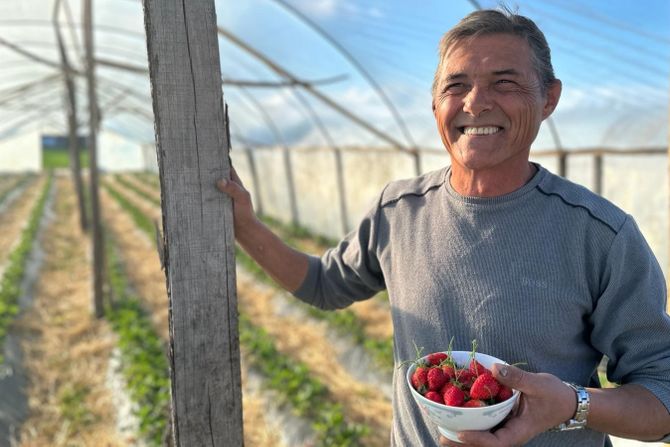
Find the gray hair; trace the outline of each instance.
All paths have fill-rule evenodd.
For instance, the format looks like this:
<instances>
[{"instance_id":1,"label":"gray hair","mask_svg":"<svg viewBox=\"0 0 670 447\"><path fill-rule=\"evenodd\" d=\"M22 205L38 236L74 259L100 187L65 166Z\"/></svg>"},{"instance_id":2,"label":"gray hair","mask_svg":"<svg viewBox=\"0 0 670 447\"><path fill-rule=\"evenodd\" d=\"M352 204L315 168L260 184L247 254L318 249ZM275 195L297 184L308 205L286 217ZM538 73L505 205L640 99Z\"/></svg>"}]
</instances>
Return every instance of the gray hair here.
<instances>
[{"instance_id":1,"label":"gray hair","mask_svg":"<svg viewBox=\"0 0 670 447\"><path fill-rule=\"evenodd\" d=\"M440 80L440 76L446 62L446 54L451 46L464 39L493 34L511 34L526 40L531 50L531 60L541 85L542 93L546 93L547 89L556 81L552 64L549 46L544 35L533 21L523 16L517 14L504 7L500 10L482 10L476 11L463 18L459 23L442 37L439 47L439 61L433 82L432 91L433 98L435 98Z\"/></svg>"}]
</instances>

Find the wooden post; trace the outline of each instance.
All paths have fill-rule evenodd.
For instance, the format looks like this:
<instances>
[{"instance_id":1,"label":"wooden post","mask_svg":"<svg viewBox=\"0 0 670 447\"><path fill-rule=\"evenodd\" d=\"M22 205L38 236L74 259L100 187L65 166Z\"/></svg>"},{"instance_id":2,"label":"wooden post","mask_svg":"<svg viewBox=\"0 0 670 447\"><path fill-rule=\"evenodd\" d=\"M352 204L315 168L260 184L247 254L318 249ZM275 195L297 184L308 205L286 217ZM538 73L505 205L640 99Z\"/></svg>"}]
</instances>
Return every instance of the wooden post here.
<instances>
[{"instance_id":1,"label":"wooden post","mask_svg":"<svg viewBox=\"0 0 670 447\"><path fill-rule=\"evenodd\" d=\"M253 153L252 149L247 146L244 150L247 160L249 167L250 172L252 179L253 188L254 192L254 197L253 201L255 210L257 214L262 215L264 211L263 206L262 196L260 188L260 181L258 175L256 164Z\"/></svg>"},{"instance_id":2,"label":"wooden post","mask_svg":"<svg viewBox=\"0 0 670 447\"><path fill-rule=\"evenodd\" d=\"M83 11L84 34L86 59L86 72L89 115L89 136L88 140L89 160L89 172L91 215L91 229L93 256L93 306L95 316L99 318L104 317L103 293L104 271L104 249L103 232L100 220L99 188L98 181L97 156L97 133L99 122L95 80L94 48L92 0L84 0Z\"/></svg>"},{"instance_id":3,"label":"wooden post","mask_svg":"<svg viewBox=\"0 0 670 447\"><path fill-rule=\"evenodd\" d=\"M168 289L173 438L175 446L219 446L234 447L243 445L242 409L232 206L231 201L215 189L216 180L230 176L229 137L223 103L215 7L214 0L187 1L179 0L143 0L162 198L164 261Z\"/></svg>"},{"instance_id":4,"label":"wooden post","mask_svg":"<svg viewBox=\"0 0 670 447\"><path fill-rule=\"evenodd\" d=\"M559 173L561 177L567 178L567 152L562 150L559 151L558 159L559 169L558 167Z\"/></svg>"},{"instance_id":5,"label":"wooden post","mask_svg":"<svg viewBox=\"0 0 670 447\"><path fill-rule=\"evenodd\" d=\"M70 165L72 177L78 201L80 222L80 227L82 231L88 231L88 224L80 162L80 151L78 133L78 127L75 86L72 67L71 67L58 22L58 13L61 2L57 0L54 7L54 16L53 18L55 30L64 76L66 91L69 145Z\"/></svg>"},{"instance_id":6,"label":"wooden post","mask_svg":"<svg viewBox=\"0 0 670 447\"><path fill-rule=\"evenodd\" d=\"M333 147L336 166L336 177L338 193L340 216L341 230L343 235L348 233L350 229L349 226L349 217L346 196L345 178L343 162L342 151L339 147Z\"/></svg>"},{"instance_id":7,"label":"wooden post","mask_svg":"<svg viewBox=\"0 0 670 447\"><path fill-rule=\"evenodd\" d=\"M600 152L594 155L594 164L593 168L594 182L594 192L599 195L602 195L603 179L603 156Z\"/></svg>"}]
</instances>

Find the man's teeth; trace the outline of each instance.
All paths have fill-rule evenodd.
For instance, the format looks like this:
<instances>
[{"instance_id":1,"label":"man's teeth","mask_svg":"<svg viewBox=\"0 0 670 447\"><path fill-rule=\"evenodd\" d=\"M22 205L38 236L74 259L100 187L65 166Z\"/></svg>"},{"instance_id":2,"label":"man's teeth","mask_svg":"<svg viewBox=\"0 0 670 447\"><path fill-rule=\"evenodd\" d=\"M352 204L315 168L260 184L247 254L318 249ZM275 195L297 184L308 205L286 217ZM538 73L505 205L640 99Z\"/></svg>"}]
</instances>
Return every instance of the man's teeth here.
<instances>
[{"instance_id":1,"label":"man's teeth","mask_svg":"<svg viewBox=\"0 0 670 447\"><path fill-rule=\"evenodd\" d=\"M489 126L491 127L464 127L463 133L466 135L488 135L496 133L502 129L499 127Z\"/></svg>"}]
</instances>

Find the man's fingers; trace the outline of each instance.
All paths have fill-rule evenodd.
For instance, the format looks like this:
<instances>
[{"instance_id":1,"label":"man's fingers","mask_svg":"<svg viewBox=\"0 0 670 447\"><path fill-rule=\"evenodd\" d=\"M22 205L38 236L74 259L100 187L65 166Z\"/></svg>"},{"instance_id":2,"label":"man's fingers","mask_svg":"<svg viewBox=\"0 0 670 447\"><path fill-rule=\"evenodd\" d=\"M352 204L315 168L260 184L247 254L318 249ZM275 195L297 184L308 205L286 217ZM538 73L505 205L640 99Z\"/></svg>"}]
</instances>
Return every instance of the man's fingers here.
<instances>
[{"instance_id":1,"label":"man's fingers","mask_svg":"<svg viewBox=\"0 0 670 447\"><path fill-rule=\"evenodd\" d=\"M526 440L530 438L529 433L529 427L518 419L513 419L492 433L483 431L468 431L459 433L459 438L464 444L485 447L511 446L522 445Z\"/></svg>"},{"instance_id":2,"label":"man's fingers","mask_svg":"<svg viewBox=\"0 0 670 447\"><path fill-rule=\"evenodd\" d=\"M246 191L236 182L232 180L221 179L216 182L217 189L235 199L241 198Z\"/></svg>"},{"instance_id":3,"label":"man's fingers","mask_svg":"<svg viewBox=\"0 0 670 447\"><path fill-rule=\"evenodd\" d=\"M502 384L522 392L532 392L534 389L534 382L532 374L511 365L506 365L497 363L492 366L493 376Z\"/></svg>"}]
</instances>

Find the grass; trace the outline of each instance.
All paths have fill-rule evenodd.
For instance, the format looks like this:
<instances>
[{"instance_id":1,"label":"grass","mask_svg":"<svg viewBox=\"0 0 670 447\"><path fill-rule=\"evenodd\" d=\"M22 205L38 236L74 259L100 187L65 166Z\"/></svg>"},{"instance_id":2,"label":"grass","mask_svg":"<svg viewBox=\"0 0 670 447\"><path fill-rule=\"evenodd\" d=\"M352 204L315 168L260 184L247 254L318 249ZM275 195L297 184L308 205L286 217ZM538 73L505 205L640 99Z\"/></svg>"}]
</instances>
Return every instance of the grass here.
<instances>
[{"instance_id":1,"label":"grass","mask_svg":"<svg viewBox=\"0 0 670 447\"><path fill-rule=\"evenodd\" d=\"M31 212L27 225L21 234L19 242L8 258L8 263L0 284L0 347L3 345L9 326L19 311L18 300L22 293L21 286L27 261L39 229L41 219L53 178L50 173L41 193ZM4 363L4 358L0 352L0 364Z\"/></svg>"},{"instance_id":2,"label":"grass","mask_svg":"<svg viewBox=\"0 0 670 447\"><path fill-rule=\"evenodd\" d=\"M66 168L70 166L70 158L68 149L50 149L42 151L43 169ZM84 168L88 167L88 152L83 149L80 153L80 166Z\"/></svg>"}]
</instances>

